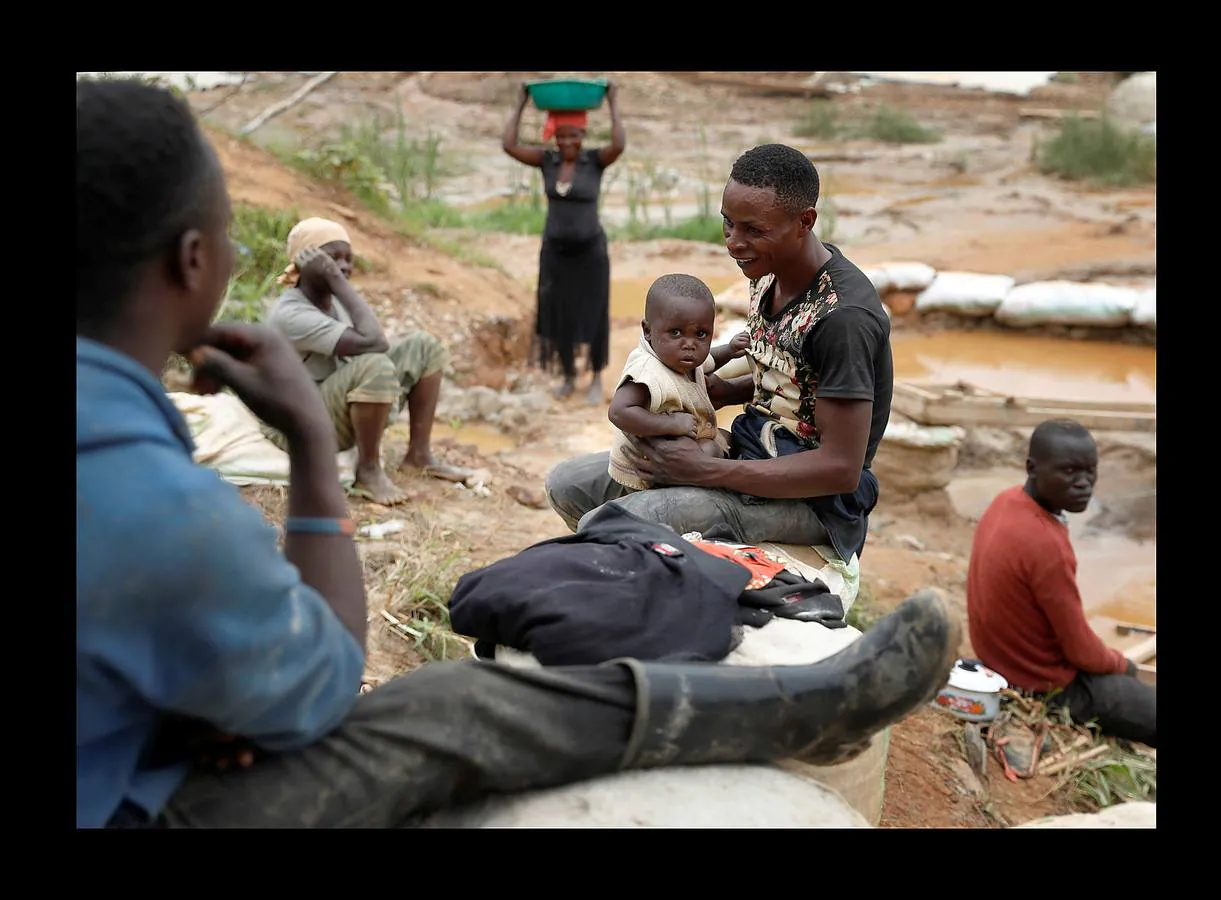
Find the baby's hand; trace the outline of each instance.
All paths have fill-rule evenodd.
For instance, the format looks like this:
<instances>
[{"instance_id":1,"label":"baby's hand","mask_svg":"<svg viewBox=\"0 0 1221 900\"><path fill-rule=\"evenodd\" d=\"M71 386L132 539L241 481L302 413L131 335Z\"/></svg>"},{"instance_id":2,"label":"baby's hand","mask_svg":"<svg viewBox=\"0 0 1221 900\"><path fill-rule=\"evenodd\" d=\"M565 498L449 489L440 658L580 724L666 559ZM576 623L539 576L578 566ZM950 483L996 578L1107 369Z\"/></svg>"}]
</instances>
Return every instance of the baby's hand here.
<instances>
[{"instance_id":1,"label":"baby's hand","mask_svg":"<svg viewBox=\"0 0 1221 900\"><path fill-rule=\"evenodd\" d=\"M672 427L670 434L674 436L688 436L694 438L698 430L698 423L696 419L692 414L684 412L677 412L668 414L672 421Z\"/></svg>"},{"instance_id":2,"label":"baby's hand","mask_svg":"<svg viewBox=\"0 0 1221 900\"><path fill-rule=\"evenodd\" d=\"M731 359L739 358L743 356L750 343L750 337L749 332L744 331L735 335L729 344L731 351Z\"/></svg>"}]
</instances>

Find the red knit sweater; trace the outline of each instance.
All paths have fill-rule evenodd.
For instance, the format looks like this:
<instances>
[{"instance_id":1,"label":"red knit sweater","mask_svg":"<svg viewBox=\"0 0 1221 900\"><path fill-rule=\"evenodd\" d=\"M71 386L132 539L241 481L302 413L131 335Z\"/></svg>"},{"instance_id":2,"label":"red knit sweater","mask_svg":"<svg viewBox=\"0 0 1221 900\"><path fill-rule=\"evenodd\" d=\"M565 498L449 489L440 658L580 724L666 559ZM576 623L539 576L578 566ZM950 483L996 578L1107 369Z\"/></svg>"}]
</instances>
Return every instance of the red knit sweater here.
<instances>
[{"instance_id":1,"label":"red knit sweater","mask_svg":"<svg viewBox=\"0 0 1221 900\"><path fill-rule=\"evenodd\" d=\"M1096 674L1125 673L1128 661L1120 651L1107 647L1087 623L1076 581L1077 562L1065 524L1037 504L1019 485L1001 492L981 518L975 531L967 581L967 604L971 645L984 665L1001 674L1013 687L1040 692L1068 685L1080 670Z\"/></svg>"}]
</instances>

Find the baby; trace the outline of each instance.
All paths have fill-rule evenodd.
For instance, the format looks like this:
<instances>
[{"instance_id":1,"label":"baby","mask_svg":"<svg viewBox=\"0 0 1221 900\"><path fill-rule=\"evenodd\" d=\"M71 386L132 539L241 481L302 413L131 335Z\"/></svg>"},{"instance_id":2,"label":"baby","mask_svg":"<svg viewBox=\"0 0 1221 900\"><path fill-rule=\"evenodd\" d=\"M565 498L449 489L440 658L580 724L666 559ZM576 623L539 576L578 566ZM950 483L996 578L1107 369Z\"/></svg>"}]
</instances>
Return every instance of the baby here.
<instances>
[{"instance_id":1,"label":"baby","mask_svg":"<svg viewBox=\"0 0 1221 900\"><path fill-rule=\"evenodd\" d=\"M648 488L634 468L629 451L632 445L630 437L683 436L694 438L704 453L723 458L728 452L727 435L717 427L716 411L707 392L705 376L744 354L749 340L745 332L736 335L730 343L711 349L716 304L710 288L696 277L682 274L661 275L651 286L647 294L640 345L630 353L609 406L608 417L617 430L610 453L609 474L616 482L634 491Z\"/></svg>"}]
</instances>

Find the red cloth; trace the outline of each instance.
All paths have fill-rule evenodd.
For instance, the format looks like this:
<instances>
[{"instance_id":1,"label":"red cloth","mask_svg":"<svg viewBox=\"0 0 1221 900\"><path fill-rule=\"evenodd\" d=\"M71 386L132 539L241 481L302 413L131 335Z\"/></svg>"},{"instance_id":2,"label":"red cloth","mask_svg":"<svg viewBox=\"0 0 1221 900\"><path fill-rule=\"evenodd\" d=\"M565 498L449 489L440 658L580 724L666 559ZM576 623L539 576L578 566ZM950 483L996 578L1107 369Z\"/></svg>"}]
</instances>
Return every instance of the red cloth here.
<instances>
[{"instance_id":1,"label":"red cloth","mask_svg":"<svg viewBox=\"0 0 1221 900\"><path fill-rule=\"evenodd\" d=\"M560 126L569 125L574 126L583 130L587 128L588 120L588 115L586 111L549 111L542 133L542 141L549 141Z\"/></svg>"},{"instance_id":2,"label":"red cloth","mask_svg":"<svg viewBox=\"0 0 1221 900\"><path fill-rule=\"evenodd\" d=\"M1013 687L1038 692L1066 686L1081 671L1097 674L1123 674L1128 662L1121 652L1105 645L1087 622L1076 580L1077 563L1066 525L1040 506L1019 485L1002 492L988 508L976 526L966 585L970 641L977 657L988 667L1001 674Z\"/></svg>"},{"instance_id":3,"label":"red cloth","mask_svg":"<svg viewBox=\"0 0 1221 900\"><path fill-rule=\"evenodd\" d=\"M748 569L753 577L744 590L756 590L768 584L777 574L785 569L784 565L769 558L760 548L751 546L737 547L714 541L694 540L693 545L712 554L732 561Z\"/></svg>"}]
</instances>

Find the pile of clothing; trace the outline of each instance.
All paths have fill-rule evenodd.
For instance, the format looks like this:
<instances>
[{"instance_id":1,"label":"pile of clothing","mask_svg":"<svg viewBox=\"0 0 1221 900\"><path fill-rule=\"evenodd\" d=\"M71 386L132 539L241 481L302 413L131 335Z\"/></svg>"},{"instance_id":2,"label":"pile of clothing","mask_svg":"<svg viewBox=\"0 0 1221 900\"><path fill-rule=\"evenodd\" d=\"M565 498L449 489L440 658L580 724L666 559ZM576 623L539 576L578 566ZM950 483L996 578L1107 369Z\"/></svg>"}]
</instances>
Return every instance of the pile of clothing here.
<instances>
[{"instance_id":1,"label":"pile of clothing","mask_svg":"<svg viewBox=\"0 0 1221 900\"><path fill-rule=\"evenodd\" d=\"M763 627L775 617L818 623L828 628L845 628L843 603L821 580L809 580L760 549L711 533L689 542L664 525L647 522L609 503L592 516L579 533L537 543L510 557L461 576L449 601L452 630L474 639L476 656L494 660L497 645L528 653L544 666L596 664L624 656L643 660L720 662L741 642L743 626Z\"/></svg>"}]
</instances>

